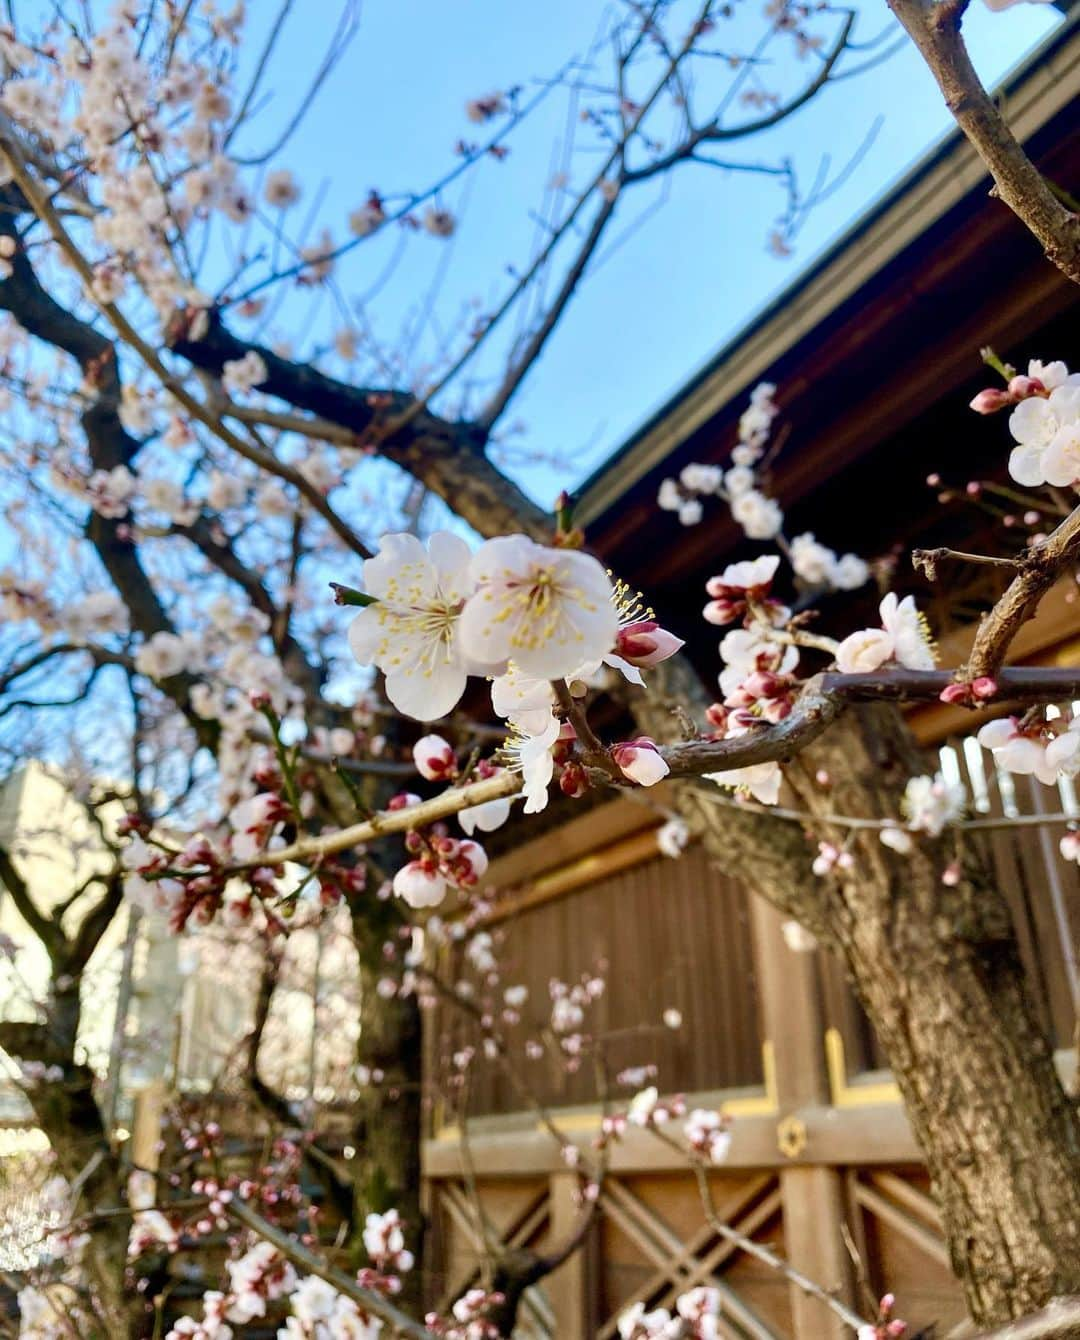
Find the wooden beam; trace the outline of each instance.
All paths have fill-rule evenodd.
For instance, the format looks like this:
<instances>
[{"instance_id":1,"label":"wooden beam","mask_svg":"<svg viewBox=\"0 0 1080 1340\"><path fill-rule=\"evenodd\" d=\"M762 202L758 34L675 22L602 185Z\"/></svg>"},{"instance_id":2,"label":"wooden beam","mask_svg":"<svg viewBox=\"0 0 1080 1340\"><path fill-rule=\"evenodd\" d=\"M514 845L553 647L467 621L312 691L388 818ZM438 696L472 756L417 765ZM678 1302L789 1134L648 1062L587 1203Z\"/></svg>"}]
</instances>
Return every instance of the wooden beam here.
<instances>
[{"instance_id":1,"label":"wooden beam","mask_svg":"<svg viewBox=\"0 0 1080 1340\"><path fill-rule=\"evenodd\" d=\"M855 1285L851 1261L845 1249L841 1229L844 1223L842 1178L837 1170L825 1167L783 1169L780 1176L784 1215L784 1236L787 1258L791 1264L849 1306L855 1305ZM850 1328L824 1304L790 1285L790 1297L795 1335L831 1340L850 1340Z\"/></svg>"},{"instance_id":2,"label":"wooden beam","mask_svg":"<svg viewBox=\"0 0 1080 1340\"><path fill-rule=\"evenodd\" d=\"M793 1113L806 1127L806 1144L792 1159L779 1152L776 1116L739 1117L733 1124L731 1149L724 1165L734 1170L823 1165L849 1166L922 1163L922 1155L901 1105L841 1109L818 1105L796 1109ZM514 1118L486 1120L482 1131L479 1122L471 1123L470 1148L478 1176L507 1177L551 1174L565 1166L554 1137ZM687 1172L683 1155L654 1139L648 1132L633 1128L612 1148L611 1167L616 1175L637 1172ZM460 1148L455 1138L427 1140L423 1147L424 1176L461 1179L465 1174ZM720 1107L725 1094L694 1095L688 1100L693 1106ZM568 1136L588 1154L592 1138L589 1131L570 1131Z\"/></svg>"},{"instance_id":3,"label":"wooden beam","mask_svg":"<svg viewBox=\"0 0 1080 1340\"><path fill-rule=\"evenodd\" d=\"M568 865L600 848L607 847L636 832L657 826L659 815L649 806L618 796L609 802L595 806L553 829L515 844L513 849L491 861L486 878L494 886L510 888L529 884L537 875ZM662 806L670 801L666 786L662 783L649 791L649 798Z\"/></svg>"},{"instance_id":4,"label":"wooden beam","mask_svg":"<svg viewBox=\"0 0 1080 1340\"><path fill-rule=\"evenodd\" d=\"M597 1290L590 1287L590 1274L595 1265L595 1231L590 1231L583 1243L557 1270L546 1278L545 1287L554 1319L553 1334L561 1340L589 1340L595 1331L593 1308ZM556 1248L571 1237L577 1230L583 1210L579 1202L580 1179L576 1173L564 1171L551 1174L549 1181L550 1228L549 1241L551 1247Z\"/></svg>"},{"instance_id":5,"label":"wooden beam","mask_svg":"<svg viewBox=\"0 0 1080 1340\"><path fill-rule=\"evenodd\" d=\"M947 1269L951 1269L948 1250L943 1240L931 1230L862 1181L854 1183L854 1195L856 1202L910 1241L932 1259Z\"/></svg>"}]
</instances>

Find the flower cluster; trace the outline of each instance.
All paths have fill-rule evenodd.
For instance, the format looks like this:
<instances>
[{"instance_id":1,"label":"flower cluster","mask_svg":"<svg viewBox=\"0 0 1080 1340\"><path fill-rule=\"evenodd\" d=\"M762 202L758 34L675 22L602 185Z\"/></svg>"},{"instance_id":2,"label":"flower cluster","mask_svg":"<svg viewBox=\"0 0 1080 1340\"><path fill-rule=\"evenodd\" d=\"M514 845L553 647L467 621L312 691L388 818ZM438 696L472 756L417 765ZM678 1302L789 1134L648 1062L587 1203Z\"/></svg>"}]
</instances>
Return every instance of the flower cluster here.
<instances>
[{"instance_id":1,"label":"flower cluster","mask_svg":"<svg viewBox=\"0 0 1080 1340\"><path fill-rule=\"evenodd\" d=\"M1009 457L1009 473L1016 482L1030 488L1048 484L1059 487L1074 486L1080 478L1080 374L1070 373L1066 363L1059 361L1047 363L1032 359L1026 375L1010 375L1005 389L989 388L980 392L971 403L971 409L984 414L1010 408L1009 429L1016 445Z\"/></svg>"},{"instance_id":2,"label":"flower cluster","mask_svg":"<svg viewBox=\"0 0 1080 1340\"><path fill-rule=\"evenodd\" d=\"M721 1300L719 1290L709 1286L698 1286L679 1297L675 1303L675 1315L663 1308L647 1311L645 1303L639 1302L620 1315L618 1322L618 1334L621 1340L719 1340L720 1333L719 1322Z\"/></svg>"},{"instance_id":3,"label":"flower cluster","mask_svg":"<svg viewBox=\"0 0 1080 1340\"><path fill-rule=\"evenodd\" d=\"M640 685L640 672L672 656L683 644L644 612L590 555L569 547L546 548L521 535L487 541L474 554L458 536L437 531L425 546L411 534L384 535L377 555L364 563L365 605L350 626L350 644L357 659L384 671L387 696L400 711L426 721L446 714L460 700L469 674L490 677L492 709L507 721L511 733L500 755L508 766L523 773L525 813L542 810L558 765L560 786L567 795L580 795L588 786L584 769L570 757L574 728L556 712L552 681L564 681L573 696L580 697L605 665ZM667 774L667 766L652 740L641 737L615 746L610 758L629 780L648 787ZM421 774L431 780L454 780L458 769L452 749L438 736L428 735L417 744L413 755ZM476 827L497 826L509 812L502 803L469 817ZM414 883L419 896L435 901L435 890Z\"/></svg>"},{"instance_id":4,"label":"flower cluster","mask_svg":"<svg viewBox=\"0 0 1080 1340\"><path fill-rule=\"evenodd\" d=\"M378 554L363 565L369 604L355 617L349 635L353 652L362 664L375 664L386 674L386 694L399 710L421 720L432 720L447 714L462 696L468 674L503 674L512 659L522 675L548 681L570 676L584 664L611 652L618 626L611 582L601 565L589 555L569 549L548 549L520 535L486 541L474 555L459 537L439 531L424 545L411 534L384 535Z\"/></svg>"}]
</instances>

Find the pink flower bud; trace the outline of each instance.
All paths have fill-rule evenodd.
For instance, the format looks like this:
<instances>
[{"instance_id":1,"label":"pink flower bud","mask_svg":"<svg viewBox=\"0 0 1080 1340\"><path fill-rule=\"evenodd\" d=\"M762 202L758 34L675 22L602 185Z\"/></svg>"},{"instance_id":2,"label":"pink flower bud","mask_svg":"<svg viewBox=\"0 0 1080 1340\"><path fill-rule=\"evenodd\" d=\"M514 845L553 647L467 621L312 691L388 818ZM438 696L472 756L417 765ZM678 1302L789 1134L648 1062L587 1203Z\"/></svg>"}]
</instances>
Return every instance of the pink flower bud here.
<instances>
[{"instance_id":1,"label":"pink flower bud","mask_svg":"<svg viewBox=\"0 0 1080 1340\"><path fill-rule=\"evenodd\" d=\"M728 718L728 711L722 704L714 703L707 708L705 714L707 722L718 732L722 732L726 729Z\"/></svg>"},{"instance_id":2,"label":"pink flower bud","mask_svg":"<svg viewBox=\"0 0 1080 1340\"><path fill-rule=\"evenodd\" d=\"M413 757L419 772L426 780L433 781L446 780L453 777L457 771L455 754L448 742L438 735L432 734L420 738L413 747Z\"/></svg>"},{"instance_id":3,"label":"pink flower bud","mask_svg":"<svg viewBox=\"0 0 1080 1340\"><path fill-rule=\"evenodd\" d=\"M986 701L997 695L999 687L997 681L989 676L980 676L971 683L971 690L975 698L981 701Z\"/></svg>"},{"instance_id":4,"label":"pink flower bud","mask_svg":"<svg viewBox=\"0 0 1080 1340\"><path fill-rule=\"evenodd\" d=\"M421 862L413 860L409 862L396 873L393 880L393 892L410 906L417 909L437 906L442 902L446 891L446 880L442 875L426 870Z\"/></svg>"},{"instance_id":5,"label":"pink flower bud","mask_svg":"<svg viewBox=\"0 0 1080 1340\"><path fill-rule=\"evenodd\" d=\"M939 700L947 704L967 704L970 700L972 689L970 685L963 683L951 683L944 688L939 695Z\"/></svg>"},{"instance_id":6,"label":"pink flower bud","mask_svg":"<svg viewBox=\"0 0 1080 1340\"><path fill-rule=\"evenodd\" d=\"M997 388L986 388L978 393L969 404L969 408L977 413L985 415L992 414L1008 407L1014 403L1013 397L1007 392Z\"/></svg>"},{"instance_id":7,"label":"pink flower bud","mask_svg":"<svg viewBox=\"0 0 1080 1340\"><path fill-rule=\"evenodd\" d=\"M421 803L421 798L414 793L403 792L395 795L387 802L387 811L398 811Z\"/></svg>"},{"instance_id":8,"label":"pink flower bud","mask_svg":"<svg viewBox=\"0 0 1080 1340\"><path fill-rule=\"evenodd\" d=\"M469 838L460 843L458 855L458 859L466 865L475 879L482 877L488 868L488 857L482 846Z\"/></svg>"},{"instance_id":9,"label":"pink flower bud","mask_svg":"<svg viewBox=\"0 0 1080 1340\"><path fill-rule=\"evenodd\" d=\"M684 645L683 640L676 637L653 621L642 621L619 628L615 643L615 653L637 667L652 667L676 654Z\"/></svg>"},{"instance_id":10,"label":"pink flower bud","mask_svg":"<svg viewBox=\"0 0 1080 1340\"><path fill-rule=\"evenodd\" d=\"M732 600L727 598L719 598L708 603L703 610L703 618L708 622L717 626L722 626L731 622L739 616L745 607L745 602Z\"/></svg>"},{"instance_id":11,"label":"pink flower bud","mask_svg":"<svg viewBox=\"0 0 1080 1340\"><path fill-rule=\"evenodd\" d=\"M654 741L646 737L640 737L632 741L615 745L611 750L612 758L623 774L640 785L651 786L668 774L670 768L660 754Z\"/></svg>"},{"instance_id":12,"label":"pink flower bud","mask_svg":"<svg viewBox=\"0 0 1080 1340\"><path fill-rule=\"evenodd\" d=\"M1008 384L1008 395L1015 400L1020 400L1035 395L1046 394L1046 387L1040 379L1021 375L1012 378Z\"/></svg>"}]
</instances>

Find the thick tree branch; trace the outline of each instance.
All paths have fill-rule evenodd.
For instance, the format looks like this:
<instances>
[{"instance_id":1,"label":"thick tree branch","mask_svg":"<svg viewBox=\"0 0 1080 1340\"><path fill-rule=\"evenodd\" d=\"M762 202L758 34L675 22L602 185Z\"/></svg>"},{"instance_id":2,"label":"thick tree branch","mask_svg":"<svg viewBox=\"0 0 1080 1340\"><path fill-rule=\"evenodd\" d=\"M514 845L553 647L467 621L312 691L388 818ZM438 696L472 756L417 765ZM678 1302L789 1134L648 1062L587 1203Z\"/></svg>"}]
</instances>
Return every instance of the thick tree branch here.
<instances>
[{"instance_id":1,"label":"thick tree branch","mask_svg":"<svg viewBox=\"0 0 1080 1340\"><path fill-rule=\"evenodd\" d=\"M969 681L985 676L996 676L1011 643L1025 622L1032 618L1043 596L1050 590L1064 570L1080 558L1080 507L1057 526L1044 542L1036 546L1022 559L1017 560L1018 573L980 625L965 670L965 679Z\"/></svg>"},{"instance_id":2,"label":"thick tree branch","mask_svg":"<svg viewBox=\"0 0 1080 1340\"><path fill-rule=\"evenodd\" d=\"M216 313L210 313L209 329L197 341L190 336L191 312L179 311L165 334L168 347L195 366L219 376L226 361L238 360L252 348L264 361L269 374L258 389L295 407L355 433L357 445L376 444L378 453L408 472L453 508L464 520L485 534L523 531L538 539L550 538L551 519L484 456L484 434L472 425L444 420L426 409L414 414L415 399L406 392L350 386L306 364L286 360L265 347L242 341L228 331ZM396 432L384 433L387 422L407 420Z\"/></svg>"},{"instance_id":3,"label":"thick tree branch","mask_svg":"<svg viewBox=\"0 0 1080 1340\"><path fill-rule=\"evenodd\" d=\"M84 915L72 940L66 963L66 971L74 975L83 971L123 902L123 872L117 868L107 877L105 890L98 902Z\"/></svg>"},{"instance_id":4,"label":"thick tree branch","mask_svg":"<svg viewBox=\"0 0 1080 1340\"><path fill-rule=\"evenodd\" d=\"M29 887L14 863L10 854L6 848L0 846L0 880L8 892L17 911L43 945L55 969L62 968L66 961L68 942L60 925L40 909L33 900Z\"/></svg>"},{"instance_id":5,"label":"thick tree branch","mask_svg":"<svg viewBox=\"0 0 1080 1340\"><path fill-rule=\"evenodd\" d=\"M889 0L890 7L919 49L944 96L947 107L995 180L995 194L1011 209L1041 243L1048 258L1074 282L1080 283L1080 216L1060 200L1012 132L994 99L985 90L972 64L961 33L961 22L967 0Z\"/></svg>"},{"instance_id":6,"label":"thick tree branch","mask_svg":"<svg viewBox=\"0 0 1080 1340\"><path fill-rule=\"evenodd\" d=\"M1048 1340L1052 1337L1072 1337L1080 1332L1080 1296L1056 1298L1038 1312L990 1331L979 1332L972 1340Z\"/></svg>"}]
</instances>

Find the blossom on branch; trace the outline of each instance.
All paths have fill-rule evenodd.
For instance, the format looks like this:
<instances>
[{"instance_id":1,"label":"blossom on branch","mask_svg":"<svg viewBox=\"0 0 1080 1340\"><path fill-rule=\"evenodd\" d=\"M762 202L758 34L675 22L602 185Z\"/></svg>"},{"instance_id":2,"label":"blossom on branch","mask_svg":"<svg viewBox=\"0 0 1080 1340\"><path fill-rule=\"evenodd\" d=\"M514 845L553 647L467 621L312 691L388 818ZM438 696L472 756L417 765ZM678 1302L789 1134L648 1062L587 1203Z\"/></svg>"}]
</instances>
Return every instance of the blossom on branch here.
<instances>
[{"instance_id":1,"label":"blossom on branch","mask_svg":"<svg viewBox=\"0 0 1080 1340\"><path fill-rule=\"evenodd\" d=\"M485 542L473 557L468 570L476 589L466 603L461 618L461 638L473 660L494 665L512 660L525 674L551 680L567 677L585 662L603 657L612 649L618 629L617 613L612 600L613 586L602 565L592 556L575 550L546 548L523 536L506 536Z\"/></svg>"},{"instance_id":2,"label":"blossom on branch","mask_svg":"<svg viewBox=\"0 0 1080 1340\"><path fill-rule=\"evenodd\" d=\"M364 582L372 603L358 613L349 630L349 644L360 664L375 664L386 676L386 692L392 704L405 714L421 720L433 720L445 715L456 705L465 688L467 670L459 640L459 622L465 598L473 590L469 573L470 553L467 543L449 532L435 532L425 547L414 535L402 533L384 535L378 553L364 563Z\"/></svg>"},{"instance_id":3,"label":"blossom on branch","mask_svg":"<svg viewBox=\"0 0 1080 1340\"><path fill-rule=\"evenodd\" d=\"M925 619L916 608L913 596L908 596L901 600L892 591L882 599L879 609L883 627L876 629L864 629L850 635L841 642L836 653L837 668L843 673L872 672L891 662L912 670L932 670L935 665L934 651Z\"/></svg>"}]
</instances>

